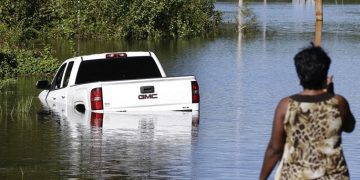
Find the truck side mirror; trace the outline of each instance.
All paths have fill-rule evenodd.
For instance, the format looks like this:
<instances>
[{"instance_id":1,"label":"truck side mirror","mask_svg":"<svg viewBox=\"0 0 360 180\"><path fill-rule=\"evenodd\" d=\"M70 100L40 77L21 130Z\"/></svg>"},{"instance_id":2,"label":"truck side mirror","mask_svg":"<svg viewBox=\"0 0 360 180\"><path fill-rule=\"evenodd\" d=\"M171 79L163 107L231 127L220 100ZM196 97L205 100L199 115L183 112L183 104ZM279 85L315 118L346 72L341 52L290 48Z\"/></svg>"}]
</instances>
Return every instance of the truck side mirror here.
<instances>
[{"instance_id":1,"label":"truck side mirror","mask_svg":"<svg viewBox=\"0 0 360 180\"><path fill-rule=\"evenodd\" d=\"M37 81L36 86L38 89L49 89L50 87L49 82L46 80L39 80L41 81Z\"/></svg>"}]
</instances>

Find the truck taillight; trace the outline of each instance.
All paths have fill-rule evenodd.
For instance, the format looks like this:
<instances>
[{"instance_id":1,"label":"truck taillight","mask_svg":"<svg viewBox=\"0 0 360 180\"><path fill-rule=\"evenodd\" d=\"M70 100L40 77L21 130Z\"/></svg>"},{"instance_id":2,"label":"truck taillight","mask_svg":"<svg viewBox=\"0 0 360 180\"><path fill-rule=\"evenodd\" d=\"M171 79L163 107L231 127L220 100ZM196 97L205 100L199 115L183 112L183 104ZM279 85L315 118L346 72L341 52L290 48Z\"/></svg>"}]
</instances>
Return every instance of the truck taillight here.
<instances>
[{"instance_id":1,"label":"truck taillight","mask_svg":"<svg viewBox=\"0 0 360 180\"><path fill-rule=\"evenodd\" d=\"M94 110L102 110L103 108L102 90L102 89L103 88L95 88L91 90L91 109Z\"/></svg>"},{"instance_id":2,"label":"truck taillight","mask_svg":"<svg viewBox=\"0 0 360 180\"><path fill-rule=\"evenodd\" d=\"M191 82L192 92L192 103L198 103L200 102L199 87L197 81L193 81Z\"/></svg>"}]
</instances>

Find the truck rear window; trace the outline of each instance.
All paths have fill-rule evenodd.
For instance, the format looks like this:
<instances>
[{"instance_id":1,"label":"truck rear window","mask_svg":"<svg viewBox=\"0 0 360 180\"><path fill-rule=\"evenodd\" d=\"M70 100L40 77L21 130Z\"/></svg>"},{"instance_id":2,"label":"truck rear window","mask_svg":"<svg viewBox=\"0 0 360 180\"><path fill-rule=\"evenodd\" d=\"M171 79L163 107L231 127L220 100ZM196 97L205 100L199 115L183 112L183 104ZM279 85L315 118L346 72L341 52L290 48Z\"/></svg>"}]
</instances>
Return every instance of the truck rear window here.
<instances>
[{"instance_id":1,"label":"truck rear window","mask_svg":"<svg viewBox=\"0 0 360 180\"><path fill-rule=\"evenodd\" d=\"M101 81L129 80L131 79L154 78L161 77L161 74L155 62L152 57L144 56L146 57L133 57L110 59L104 59L94 60L82 61L79 68L75 84L80 84Z\"/></svg>"}]
</instances>

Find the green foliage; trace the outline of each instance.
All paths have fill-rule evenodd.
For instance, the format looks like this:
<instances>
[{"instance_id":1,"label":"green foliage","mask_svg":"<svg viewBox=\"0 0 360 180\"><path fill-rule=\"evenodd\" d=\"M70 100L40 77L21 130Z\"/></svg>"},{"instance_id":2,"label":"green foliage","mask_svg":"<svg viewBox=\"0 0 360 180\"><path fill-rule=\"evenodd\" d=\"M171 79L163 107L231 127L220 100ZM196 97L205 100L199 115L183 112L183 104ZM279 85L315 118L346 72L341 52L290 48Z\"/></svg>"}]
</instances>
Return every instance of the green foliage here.
<instances>
[{"instance_id":1,"label":"green foliage","mask_svg":"<svg viewBox=\"0 0 360 180\"><path fill-rule=\"evenodd\" d=\"M0 52L0 79L10 77L14 77L14 76L16 73L17 61L16 63L15 57L14 55Z\"/></svg>"},{"instance_id":2,"label":"green foliage","mask_svg":"<svg viewBox=\"0 0 360 180\"><path fill-rule=\"evenodd\" d=\"M0 17L2 17L0 23L4 23L9 29L20 29L21 31L19 38L23 41L36 38L44 32L53 26L53 19L57 17L54 10L55 6L52 6L52 1L44 0L28 1L30 0L19 0L15 1L9 0L2 0L0 3Z\"/></svg>"},{"instance_id":3,"label":"green foliage","mask_svg":"<svg viewBox=\"0 0 360 180\"><path fill-rule=\"evenodd\" d=\"M125 17L123 26L124 28L123 32L125 37L136 38L152 38L165 37L169 38L199 36L209 33L214 31L221 20L221 13L214 10L214 5L215 1L211 0L197 1L191 0L136 0L131 4L129 12Z\"/></svg>"},{"instance_id":4,"label":"green foliage","mask_svg":"<svg viewBox=\"0 0 360 180\"><path fill-rule=\"evenodd\" d=\"M100 38L104 39L127 38L143 39L150 38L171 38L201 36L205 36L215 31L221 20L221 13L214 9L215 0L110 0L104 1L82 0L37 0L33 1L27 0L0 0L0 7L0 44L0 78L11 77L21 74L41 74L54 72L58 66L58 61L52 57L50 49L39 50L34 48L30 48L29 43L39 39L44 40L52 38Z\"/></svg>"},{"instance_id":5,"label":"green foliage","mask_svg":"<svg viewBox=\"0 0 360 180\"><path fill-rule=\"evenodd\" d=\"M15 25L10 27L3 23L0 23L0 38L3 41L0 41L0 79L14 77L19 74L36 74L53 73L57 68L59 64L57 60L52 56L50 48L38 49L30 49L26 42L22 40L24 35L24 33L21 28L17 28ZM2 8L0 6L0 11Z\"/></svg>"},{"instance_id":6,"label":"green foliage","mask_svg":"<svg viewBox=\"0 0 360 180\"><path fill-rule=\"evenodd\" d=\"M56 58L53 57L49 48L45 48L43 52L38 52L23 50L20 51L17 56L17 62L18 64L17 69L17 73L24 75L45 74L49 74L55 72L58 67L59 63Z\"/></svg>"},{"instance_id":7,"label":"green foliage","mask_svg":"<svg viewBox=\"0 0 360 180\"><path fill-rule=\"evenodd\" d=\"M4 88L12 84L15 84L16 80L11 78L6 78L8 79L0 79L0 94Z\"/></svg>"},{"instance_id":8,"label":"green foliage","mask_svg":"<svg viewBox=\"0 0 360 180\"><path fill-rule=\"evenodd\" d=\"M82 0L69 0L65 1L61 0L38 0L34 1L24 0L10 1L12 0L1 0L0 5L0 24L4 24L7 29L18 29L19 34L17 37L20 42L31 39L42 38L73 38L77 37L84 38L115 38L124 37L131 38L186 37L204 35L213 32L221 21L221 14L214 7L215 0L113 0L102 1Z\"/></svg>"},{"instance_id":9,"label":"green foliage","mask_svg":"<svg viewBox=\"0 0 360 180\"><path fill-rule=\"evenodd\" d=\"M3 51L7 51L5 50L16 48L18 44L22 44L19 42L21 42L20 37L22 33L21 28L11 27L7 27L7 25L3 23L0 22L0 40L1 38L0 45L0 49Z\"/></svg>"},{"instance_id":10,"label":"green foliage","mask_svg":"<svg viewBox=\"0 0 360 180\"><path fill-rule=\"evenodd\" d=\"M45 48L43 51L33 50L16 49L5 53L0 52L0 78L14 77L17 75L26 75L45 74L49 74L55 72L58 67L59 63L57 59L52 56L49 48Z\"/></svg>"},{"instance_id":11,"label":"green foliage","mask_svg":"<svg viewBox=\"0 0 360 180\"><path fill-rule=\"evenodd\" d=\"M122 29L121 26L123 22L127 12L129 11L129 1L123 1L114 0L102 1L82 0L80 5L79 10L75 10L76 21L76 25L78 31L76 33L81 37L85 38L89 37L104 38L110 38L119 37Z\"/></svg>"}]
</instances>

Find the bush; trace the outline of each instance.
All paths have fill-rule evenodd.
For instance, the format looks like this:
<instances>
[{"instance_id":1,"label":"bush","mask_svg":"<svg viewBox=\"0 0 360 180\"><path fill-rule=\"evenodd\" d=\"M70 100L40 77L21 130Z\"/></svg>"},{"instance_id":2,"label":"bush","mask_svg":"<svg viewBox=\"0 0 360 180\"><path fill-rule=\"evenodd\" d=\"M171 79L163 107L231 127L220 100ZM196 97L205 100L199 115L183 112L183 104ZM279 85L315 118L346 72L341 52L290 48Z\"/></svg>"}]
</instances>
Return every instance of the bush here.
<instances>
[{"instance_id":1,"label":"bush","mask_svg":"<svg viewBox=\"0 0 360 180\"><path fill-rule=\"evenodd\" d=\"M51 55L51 52L49 48L45 48L43 52L37 52L25 50L21 50L17 56L17 58L16 56L18 66L17 67L17 73L23 75L47 74L51 74L56 71L57 67L58 68L59 64L58 60Z\"/></svg>"},{"instance_id":2,"label":"bush","mask_svg":"<svg viewBox=\"0 0 360 180\"><path fill-rule=\"evenodd\" d=\"M37 39L41 33L46 32L49 28L54 27L52 23L56 15L54 9L54 5L53 1L41 0L32 1L24 0L19 0L15 1L11 0L0 0L0 18L1 16L0 22L6 25L10 29L15 29L19 30L19 38L23 41L31 39Z\"/></svg>"},{"instance_id":3,"label":"bush","mask_svg":"<svg viewBox=\"0 0 360 180\"><path fill-rule=\"evenodd\" d=\"M38 49L26 49L22 47L29 47L26 42L22 41L22 34L20 28L12 28L8 27L2 23L0 23L0 39L3 39L0 42L0 79L14 77L20 74L40 74L53 73L57 69L59 64L57 60L51 54L50 48Z\"/></svg>"},{"instance_id":4,"label":"bush","mask_svg":"<svg viewBox=\"0 0 360 180\"><path fill-rule=\"evenodd\" d=\"M48 74L52 74L58 68L59 64L58 60L52 56L49 48L45 48L43 52L36 50L22 50L24 49L10 51L6 53L0 52L0 79L8 78L10 77L14 77L18 75L29 75Z\"/></svg>"},{"instance_id":5,"label":"bush","mask_svg":"<svg viewBox=\"0 0 360 180\"><path fill-rule=\"evenodd\" d=\"M172 38L183 37L202 36L214 31L220 22L221 20L221 13L214 10L215 9L214 5L215 1L211 0L198 1L188 0L168 0L164 1L144 0L136 0L131 4L129 12L125 17L123 25L123 32L125 37L132 38L157 38L161 37Z\"/></svg>"},{"instance_id":6,"label":"bush","mask_svg":"<svg viewBox=\"0 0 360 180\"><path fill-rule=\"evenodd\" d=\"M214 32L221 20L221 13L214 9L215 0L120 0L95 1L89 0L73 1L66 1L56 0L52 1L42 0L33 1L23 0L16 1L6 0L0 1L0 23L5 24L9 28L14 28L20 30L19 38L23 41L31 39L55 37L56 38L73 38L77 37L84 38L117 38L121 37L134 38L150 38L169 37L174 38L181 37L202 36Z\"/></svg>"},{"instance_id":7,"label":"bush","mask_svg":"<svg viewBox=\"0 0 360 180\"><path fill-rule=\"evenodd\" d=\"M0 53L0 79L6 78L13 77L16 75L16 71L17 63L14 55L1 52Z\"/></svg>"}]
</instances>

